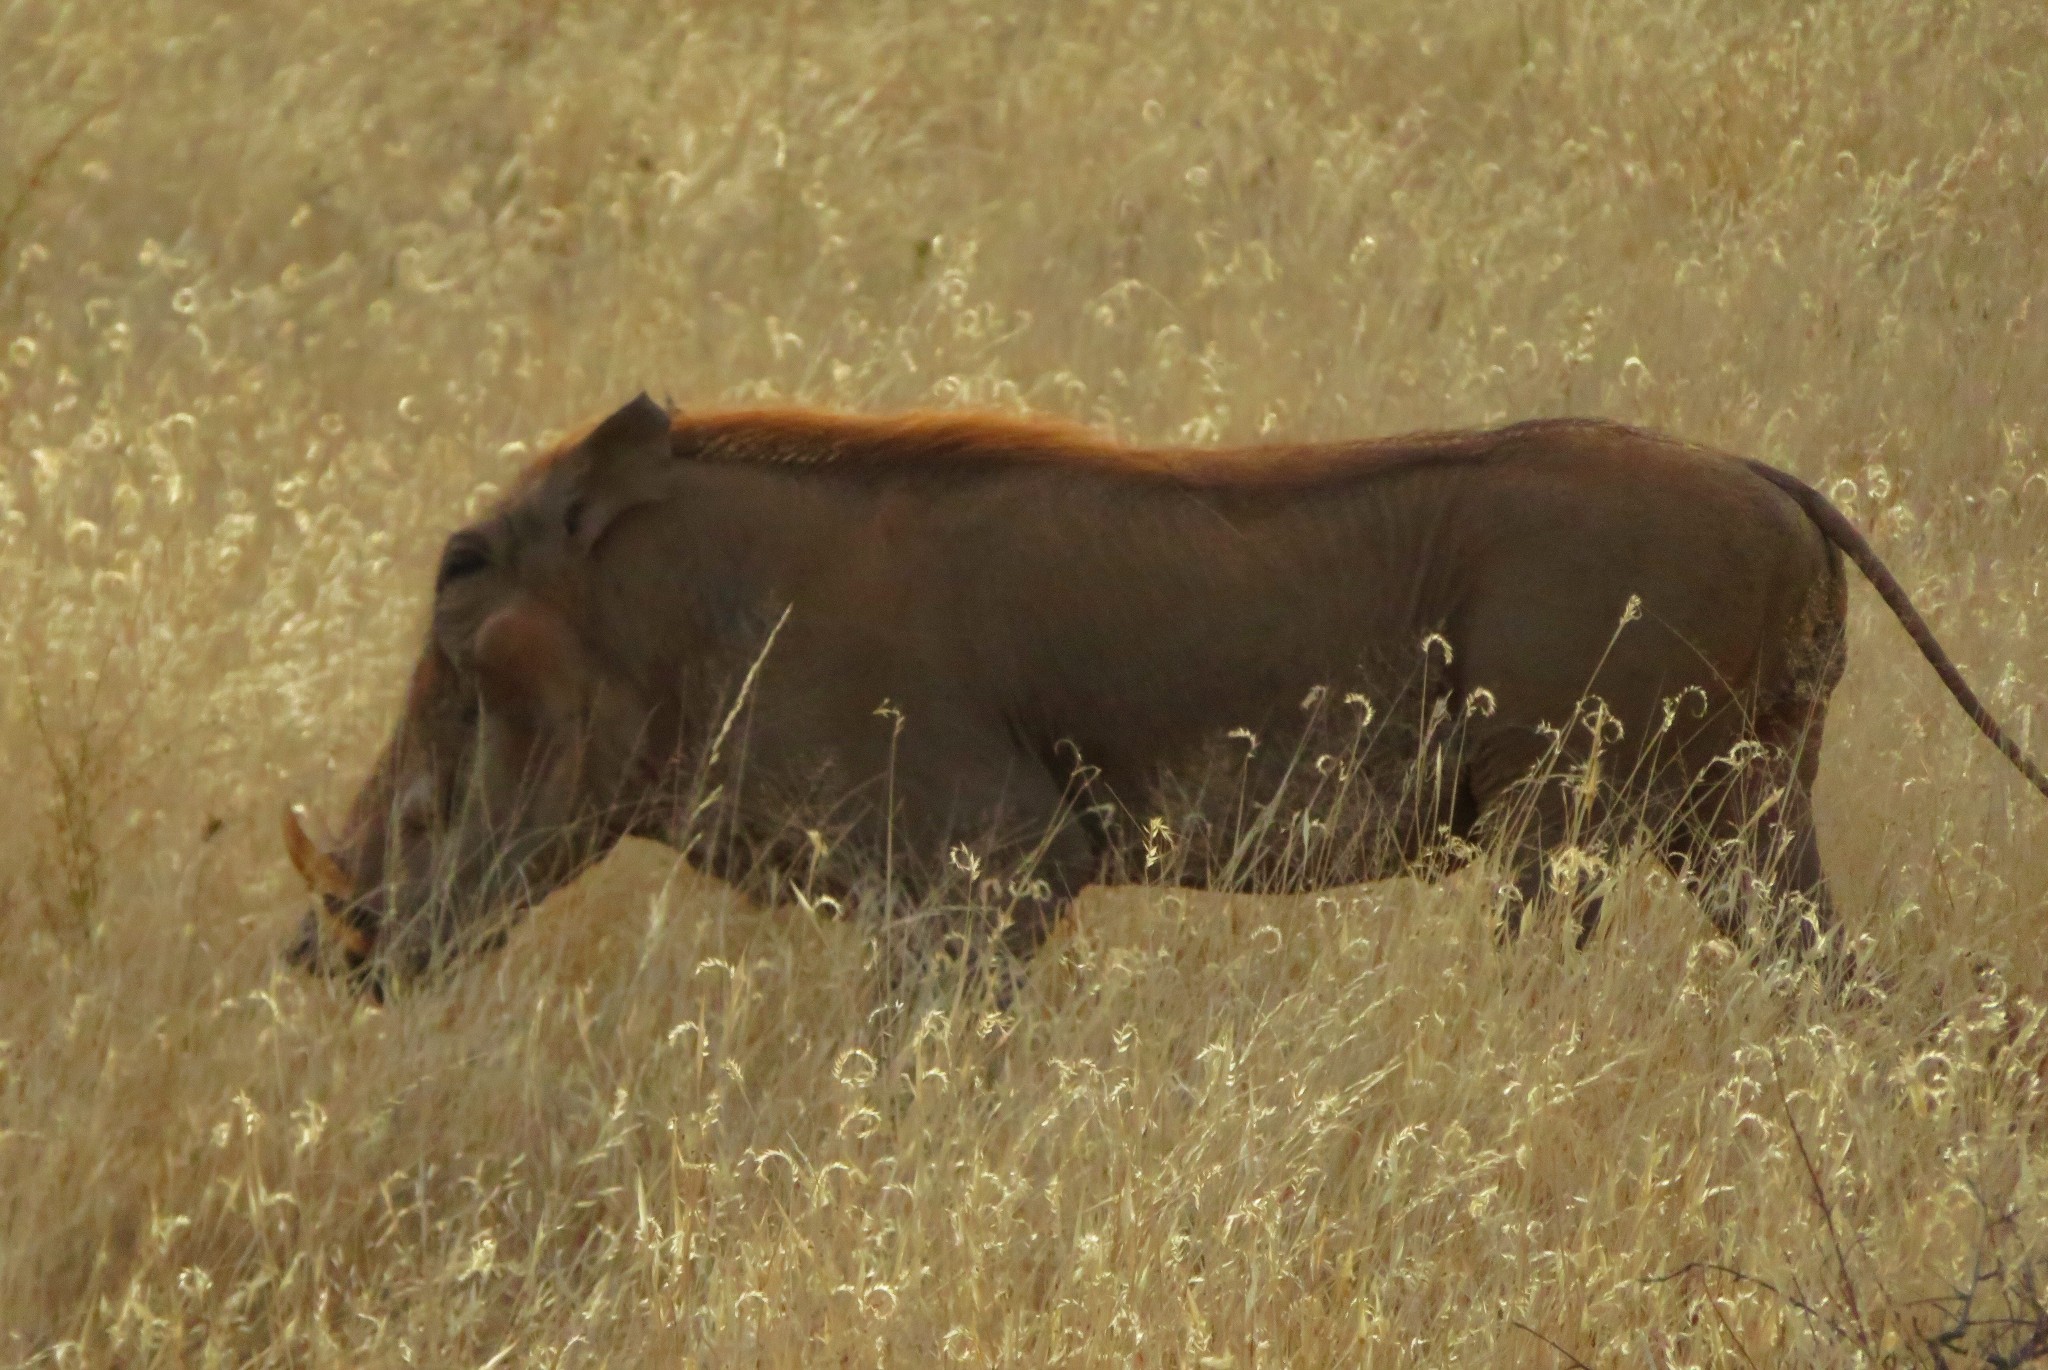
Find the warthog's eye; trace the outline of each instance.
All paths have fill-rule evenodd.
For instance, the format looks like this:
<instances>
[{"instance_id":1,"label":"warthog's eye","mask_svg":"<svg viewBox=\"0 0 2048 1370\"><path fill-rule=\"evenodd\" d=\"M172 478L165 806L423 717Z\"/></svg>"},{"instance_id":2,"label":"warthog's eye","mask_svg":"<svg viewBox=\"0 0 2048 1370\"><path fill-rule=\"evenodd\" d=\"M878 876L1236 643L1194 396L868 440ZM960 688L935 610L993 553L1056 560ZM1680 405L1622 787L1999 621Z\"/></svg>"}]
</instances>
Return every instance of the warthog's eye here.
<instances>
[{"instance_id":1,"label":"warthog's eye","mask_svg":"<svg viewBox=\"0 0 2048 1370\"><path fill-rule=\"evenodd\" d=\"M454 581L490 568L491 560L489 549L482 539L473 534L459 534L452 537L446 548L438 571L435 588L437 593Z\"/></svg>"},{"instance_id":2,"label":"warthog's eye","mask_svg":"<svg viewBox=\"0 0 2048 1370\"><path fill-rule=\"evenodd\" d=\"M572 539L577 535L585 512L585 502L581 497L573 499L567 506L563 514L564 533Z\"/></svg>"}]
</instances>

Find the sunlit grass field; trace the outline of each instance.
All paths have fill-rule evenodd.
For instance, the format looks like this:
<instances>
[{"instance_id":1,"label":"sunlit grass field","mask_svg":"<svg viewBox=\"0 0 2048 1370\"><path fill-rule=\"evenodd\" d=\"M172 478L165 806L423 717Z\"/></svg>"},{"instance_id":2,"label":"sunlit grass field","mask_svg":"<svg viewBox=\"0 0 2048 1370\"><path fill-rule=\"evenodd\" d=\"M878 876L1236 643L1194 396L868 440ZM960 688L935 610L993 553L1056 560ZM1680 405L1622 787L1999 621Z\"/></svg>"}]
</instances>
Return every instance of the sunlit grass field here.
<instances>
[{"instance_id":1,"label":"sunlit grass field","mask_svg":"<svg viewBox=\"0 0 2048 1370\"><path fill-rule=\"evenodd\" d=\"M1498 945L1482 880L1386 884L1303 900L1096 889L1007 1012L935 992L892 1015L863 925L750 906L647 844L623 850L458 977L378 1009L279 967L303 898L276 836L288 798L335 817L395 714L442 538L551 438L645 388L676 403L1030 409L1161 442L1356 436L1556 414L1607 414L1770 460L1816 482L1866 528L1988 702L2039 749L2048 653L2048 9L1929 0L1812 7L1713 0L1509 0L1493 5L1091 1L656 6L362 0L326 5L0 4L0 1360L33 1365L1797 1365L2017 1363L2048 1281L2048 808L1978 736L1860 582L1818 801L1846 934L1877 987L1846 1000L1729 942L1654 867L1630 867L1589 950L1552 925Z\"/></svg>"}]
</instances>

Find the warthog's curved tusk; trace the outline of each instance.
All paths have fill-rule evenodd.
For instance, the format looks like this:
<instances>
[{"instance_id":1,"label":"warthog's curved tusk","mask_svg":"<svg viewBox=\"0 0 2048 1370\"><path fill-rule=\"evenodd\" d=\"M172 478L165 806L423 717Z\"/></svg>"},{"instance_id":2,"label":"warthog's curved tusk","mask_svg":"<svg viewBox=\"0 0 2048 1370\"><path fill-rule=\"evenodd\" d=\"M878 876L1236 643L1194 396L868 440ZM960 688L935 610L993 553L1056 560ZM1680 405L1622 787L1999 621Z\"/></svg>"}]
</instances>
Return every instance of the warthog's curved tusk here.
<instances>
[{"instance_id":1,"label":"warthog's curved tusk","mask_svg":"<svg viewBox=\"0 0 2048 1370\"><path fill-rule=\"evenodd\" d=\"M348 900L354 896L353 883L336 861L309 836L304 825L304 809L292 804L283 815L282 828L285 845L292 864L314 894Z\"/></svg>"},{"instance_id":2,"label":"warthog's curved tusk","mask_svg":"<svg viewBox=\"0 0 2048 1370\"><path fill-rule=\"evenodd\" d=\"M291 861L316 898L316 911L320 933L356 960L368 956L372 939L336 906L354 897L353 883L339 863L306 833L305 812L301 806L288 806L282 820L283 837Z\"/></svg>"}]
</instances>

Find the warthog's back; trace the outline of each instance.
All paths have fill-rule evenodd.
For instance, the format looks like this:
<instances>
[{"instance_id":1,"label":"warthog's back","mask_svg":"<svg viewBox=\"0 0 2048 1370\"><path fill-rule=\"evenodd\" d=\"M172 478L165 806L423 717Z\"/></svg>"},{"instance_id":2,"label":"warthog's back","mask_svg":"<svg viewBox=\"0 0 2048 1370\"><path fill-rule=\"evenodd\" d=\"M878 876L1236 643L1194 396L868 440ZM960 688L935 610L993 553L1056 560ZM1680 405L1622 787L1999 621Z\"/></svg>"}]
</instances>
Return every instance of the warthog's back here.
<instances>
[{"instance_id":1,"label":"warthog's back","mask_svg":"<svg viewBox=\"0 0 2048 1370\"><path fill-rule=\"evenodd\" d=\"M776 522L790 537L784 594L797 606L767 672L805 715L866 719L884 694L907 715L906 735L941 718L999 718L1037 747L1069 742L1136 794L1143 773L1222 730L1283 731L1316 685L1388 702L1423 669L1425 638L1439 637L1436 680L1451 695L1491 691L1501 732L1570 721L1582 696L1597 693L1628 726L1661 716L1661 700L1692 687L1724 700L1778 686L1842 587L1828 545L1794 503L1734 459L1607 425L1541 422L1495 433L1343 447L1148 456L1141 462L937 462L731 474L758 512L730 516L734 530Z\"/></svg>"}]
</instances>

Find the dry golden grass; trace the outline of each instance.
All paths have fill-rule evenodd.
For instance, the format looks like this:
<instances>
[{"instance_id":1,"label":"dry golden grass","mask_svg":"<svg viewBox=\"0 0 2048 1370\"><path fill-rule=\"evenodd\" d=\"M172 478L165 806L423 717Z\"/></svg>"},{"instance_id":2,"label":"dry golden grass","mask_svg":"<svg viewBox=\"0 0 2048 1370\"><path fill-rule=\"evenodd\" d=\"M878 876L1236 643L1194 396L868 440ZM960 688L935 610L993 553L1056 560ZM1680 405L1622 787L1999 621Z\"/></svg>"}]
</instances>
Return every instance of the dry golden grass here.
<instances>
[{"instance_id":1,"label":"dry golden grass","mask_svg":"<svg viewBox=\"0 0 2048 1370\"><path fill-rule=\"evenodd\" d=\"M1848 933L1889 979L1879 1002L1839 1004L1729 946L1653 871L1632 874L1590 952L1549 929L1497 948L1475 882L1382 885L1318 901L1093 891L1006 1021L936 1000L890 1025L855 927L744 907L647 846L622 852L451 984L375 1011L276 966L299 903L274 824L286 796L337 809L392 717L441 536L543 437L646 386L685 405L775 397L873 410L921 404L1031 406L1148 439L1360 434L1558 413L1609 413L1766 458L1824 484L1872 534L1993 706L2024 733L2048 675L2042 544L2048 523L2048 9L1917 0L1800 9L1717 0L1523 0L1491 6L1089 3L702 7L359 0L324 6L25 0L0 8L0 692L0 1357L29 1364L1549 1365L1688 1365L1923 1363L1980 1268L1963 1365L2020 1344L1990 1320L2037 1285L2048 1248L2043 1088L2048 809L1971 730L1872 596L1859 588L1819 802Z\"/></svg>"}]
</instances>

